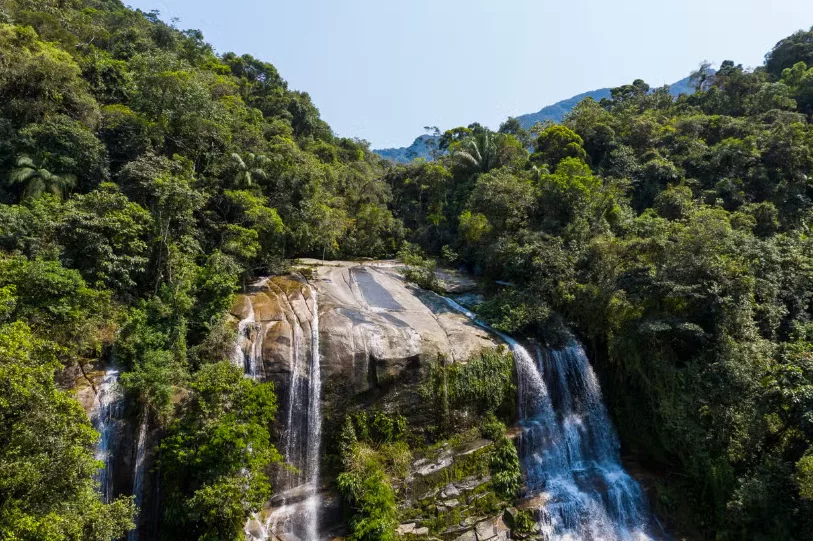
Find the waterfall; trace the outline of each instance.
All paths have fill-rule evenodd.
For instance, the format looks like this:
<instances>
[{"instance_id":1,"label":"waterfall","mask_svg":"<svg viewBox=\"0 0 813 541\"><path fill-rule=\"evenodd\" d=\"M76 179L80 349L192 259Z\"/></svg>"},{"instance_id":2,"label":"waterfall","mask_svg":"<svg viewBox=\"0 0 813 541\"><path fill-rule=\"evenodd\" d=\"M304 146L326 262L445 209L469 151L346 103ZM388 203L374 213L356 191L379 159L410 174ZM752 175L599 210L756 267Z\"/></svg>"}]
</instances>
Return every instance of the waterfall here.
<instances>
[{"instance_id":1,"label":"waterfall","mask_svg":"<svg viewBox=\"0 0 813 541\"><path fill-rule=\"evenodd\" d=\"M129 541L138 541L139 537L139 521L143 499L144 464L146 451L146 443L148 428L147 415L145 411L140 422L136 451L136 458L134 466L133 479L133 487L132 492L134 496L134 502L137 508L139 514L136 519L136 527L129 532L127 539Z\"/></svg>"},{"instance_id":2,"label":"waterfall","mask_svg":"<svg viewBox=\"0 0 813 541\"><path fill-rule=\"evenodd\" d=\"M248 312L245 318L238 323L238 331L234 349L231 355L231 360L235 365L244 370L245 375L251 379L258 380L262 363L262 346L268 326L262 322L256 322L253 304L249 296L248 301Z\"/></svg>"},{"instance_id":3,"label":"waterfall","mask_svg":"<svg viewBox=\"0 0 813 541\"><path fill-rule=\"evenodd\" d=\"M289 363L290 376L285 414L284 430L279 447L286 463L294 468L283 472L275 487L281 487L286 490L274 497L274 510L261 525L256 516L245 532L255 539L270 539L275 535L292 536L305 541L316 541L318 537L318 515L322 506L319 490L319 466L322 428L321 407L321 380L318 305L315 288L308 286L313 304L312 308L305 302L311 316L309 324L310 336L306 337L303 327L307 327L306 322L295 319L291 321L292 335ZM243 366L247 377L257 380L262 362L262 345L268 326L274 322L256 322L253 307L250 307L248 316L240 322L238 341L232 361Z\"/></svg>"},{"instance_id":4,"label":"waterfall","mask_svg":"<svg viewBox=\"0 0 813 541\"><path fill-rule=\"evenodd\" d=\"M307 349L301 321L292 322L294 338L289 363L291 377L289 388L285 431L282 438L284 461L298 470L286 472L283 483L287 490L280 497L282 504L267 521L267 530L296 536L304 541L316 541L318 537L318 514L321 507L321 497L319 491L319 467L321 440L321 378L319 334L318 302L315 289L311 287L310 292L314 307L310 311L310 355L305 358Z\"/></svg>"},{"instance_id":5,"label":"waterfall","mask_svg":"<svg viewBox=\"0 0 813 541\"><path fill-rule=\"evenodd\" d=\"M315 541L318 537L318 512L321 507L319 491L320 458L322 427L321 404L321 376L319 338L319 327L318 304L315 290L311 288L313 300L313 307L311 323L311 348L310 371L308 394L308 442L306 456L306 478L313 491L306 501L307 514L310 518L306 532L306 541Z\"/></svg>"},{"instance_id":6,"label":"waterfall","mask_svg":"<svg viewBox=\"0 0 813 541\"><path fill-rule=\"evenodd\" d=\"M524 471L527 496L538 496L542 502L536 514L543 539L550 541L566 541L578 539L597 541L625 541L653 539L651 516L642 489L624 470L620 462L618 439L602 401L598 380L581 346L574 342L565 348L554 350L537 349L536 359L517 341L479 321L474 314L450 299L444 299L452 308L461 312L482 327L495 333L509 345L515 360L518 383L518 410L522 432L519 443L520 460Z\"/></svg>"},{"instance_id":7,"label":"waterfall","mask_svg":"<svg viewBox=\"0 0 813 541\"><path fill-rule=\"evenodd\" d=\"M113 366L105 370L102 382L98 389L91 416L92 425L101 434L95 450L95 458L103 463L103 467L96 473L95 478L99 483L103 502L108 503L114 499L113 487L114 476L113 467L116 448L118 444L124 409L124 397L118 382L119 378L119 370Z\"/></svg>"}]
</instances>

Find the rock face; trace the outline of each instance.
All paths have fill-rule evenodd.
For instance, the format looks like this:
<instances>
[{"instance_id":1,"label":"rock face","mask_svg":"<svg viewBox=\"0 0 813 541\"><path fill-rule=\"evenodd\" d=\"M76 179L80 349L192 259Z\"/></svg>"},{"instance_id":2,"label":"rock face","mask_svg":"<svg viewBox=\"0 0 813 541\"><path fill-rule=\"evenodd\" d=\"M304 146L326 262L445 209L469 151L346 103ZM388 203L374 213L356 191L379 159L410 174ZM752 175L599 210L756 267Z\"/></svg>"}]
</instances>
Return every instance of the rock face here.
<instances>
[{"instance_id":1,"label":"rock face","mask_svg":"<svg viewBox=\"0 0 813 541\"><path fill-rule=\"evenodd\" d=\"M297 348L308 348L307 340L298 340L299 336L309 336L314 304L308 284L316 290L318 297L322 378L325 383L324 400L337 406L346 398L399 382L398 388L411 373L442 356L451 362L461 362L485 348L493 348L498 345L490 335L451 309L436 294L409 286L398 274L393 264L336 262L321 265L314 261L306 261L311 275L308 281L300 277L276 277L254 284L247 295L238 297L232 312L237 319L246 320L252 314L255 322L241 338L244 348L257 339L256 333L263 333L261 363L258 372L260 379L276 381L284 405L287 380L290 376Z\"/></svg>"},{"instance_id":2,"label":"rock face","mask_svg":"<svg viewBox=\"0 0 813 541\"><path fill-rule=\"evenodd\" d=\"M301 360L311 358L311 334L314 316L318 315L323 427L329 441L330 433L340 427L346 410L374 403L412 418L422 415L426 407L416 389L430 363L441 357L448 362L463 362L483 349L497 347L498 343L487 333L453 310L438 295L407 285L390 262L365 263L305 261L299 273L261 280L250 287L246 294L238 297L231 314L241 323L233 362L242 363L246 374L258 380L274 382L279 401L278 430L283 439L291 424L290 406L297 403L297 389L310 377L308 363ZM261 522L247 524L247 536L253 536L252 529L260 531L260 525L270 531L286 521L285 514L297 502L292 491L286 491L286 499L270 502L261 515ZM322 533L333 532L341 534L341 518L339 501L326 496L321 499L323 510L318 524ZM293 489L282 474L274 482L276 488ZM410 535L425 537L429 530L419 524ZM323 490L330 483L328 478L319 482Z\"/></svg>"},{"instance_id":3,"label":"rock face","mask_svg":"<svg viewBox=\"0 0 813 541\"><path fill-rule=\"evenodd\" d=\"M405 283L392 265L374 264L343 264L335 266L317 267L312 282L320 294L321 341L326 379L336 376L349 382L358 394L396 379L410 368L442 356L452 362L460 362L483 349L497 347L492 337L459 314L451 310L436 294L412 287Z\"/></svg>"}]
</instances>

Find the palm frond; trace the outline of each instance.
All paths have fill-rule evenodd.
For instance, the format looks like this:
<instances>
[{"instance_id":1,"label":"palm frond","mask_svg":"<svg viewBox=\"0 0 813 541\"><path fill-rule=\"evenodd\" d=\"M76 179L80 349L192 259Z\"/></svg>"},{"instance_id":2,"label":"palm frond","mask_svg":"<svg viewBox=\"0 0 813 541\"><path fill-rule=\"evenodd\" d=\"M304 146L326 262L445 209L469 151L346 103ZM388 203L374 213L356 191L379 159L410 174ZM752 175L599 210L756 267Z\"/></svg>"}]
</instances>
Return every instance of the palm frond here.
<instances>
[{"instance_id":1,"label":"palm frond","mask_svg":"<svg viewBox=\"0 0 813 541\"><path fill-rule=\"evenodd\" d=\"M26 168L37 169L34 161L30 156L26 155L20 155L16 160L15 165L18 167L22 167Z\"/></svg>"},{"instance_id":2,"label":"palm frond","mask_svg":"<svg viewBox=\"0 0 813 541\"><path fill-rule=\"evenodd\" d=\"M479 167L479 161L473 156L469 152L460 150L455 153L454 157L475 167Z\"/></svg>"},{"instance_id":3,"label":"palm frond","mask_svg":"<svg viewBox=\"0 0 813 541\"><path fill-rule=\"evenodd\" d=\"M240 155L236 153L232 153L231 156L234 161L237 162L238 167L242 168L243 170L246 166L244 161L240 156Z\"/></svg>"},{"instance_id":4,"label":"palm frond","mask_svg":"<svg viewBox=\"0 0 813 541\"><path fill-rule=\"evenodd\" d=\"M23 199L34 199L40 196L43 192L45 188L45 184L41 176L36 176L27 184L24 190L22 195Z\"/></svg>"},{"instance_id":5,"label":"palm frond","mask_svg":"<svg viewBox=\"0 0 813 541\"><path fill-rule=\"evenodd\" d=\"M33 177L37 176L37 170L32 168L26 167L19 167L12 170L9 175L9 184L27 183Z\"/></svg>"}]
</instances>

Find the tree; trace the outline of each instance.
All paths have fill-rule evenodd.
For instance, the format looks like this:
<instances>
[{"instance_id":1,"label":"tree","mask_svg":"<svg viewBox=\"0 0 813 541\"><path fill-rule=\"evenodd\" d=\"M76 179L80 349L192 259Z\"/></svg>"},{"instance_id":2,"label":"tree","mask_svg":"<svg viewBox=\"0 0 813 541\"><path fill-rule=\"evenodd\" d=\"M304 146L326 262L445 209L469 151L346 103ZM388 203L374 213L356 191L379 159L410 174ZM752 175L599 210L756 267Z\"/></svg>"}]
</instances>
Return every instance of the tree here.
<instances>
[{"instance_id":1,"label":"tree","mask_svg":"<svg viewBox=\"0 0 813 541\"><path fill-rule=\"evenodd\" d=\"M234 177L234 184L238 187L251 186L259 179L266 179L267 176L263 168L270 161L266 156L249 153L243 159L238 153L232 153L231 158L236 167L237 171Z\"/></svg>"},{"instance_id":2,"label":"tree","mask_svg":"<svg viewBox=\"0 0 813 541\"><path fill-rule=\"evenodd\" d=\"M770 52L765 56L765 70L775 78L779 78L784 70L793 66L799 62L804 62L808 65L813 66L813 28L808 31L801 30L786 38L778 42Z\"/></svg>"},{"instance_id":3,"label":"tree","mask_svg":"<svg viewBox=\"0 0 813 541\"><path fill-rule=\"evenodd\" d=\"M436 126L425 126L423 130L427 133L424 138L424 144L427 148L432 159L436 161L443 151L439 148L439 143L441 135L440 129Z\"/></svg>"},{"instance_id":4,"label":"tree","mask_svg":"<svg viewBox=\"0 0 813 541\"><path fill-rule=\"evenodd\" d=\"M252 512L256 512L270 494L270 484L265 471L270 464L282 458L271 443L269 428L278 409L272 383L258 383L244 377L242 372L228 361L202 366L192 382L191 393L180 416L169 428L161 447L162 486L166 495L163 524L166 532L176 539L235 539L241 535L243 526Z\"/></svg>"},{"instance_id":5,"label":"tree","mask_svg":"<svg viewBox=\"0 0 813 541\"><path fill-rule=\"evenodd\" d=\"M152 218L144 208L132 202L113 183L104 183L97 191L74 197L67 206L64 224L61 229L60 238L65 247L64 261L67 265L80 270L86 280L92 283L99 281L112 290L121 292L130 291L145 277L149 257L147 240L152 224Z\"/></svg>"},{"instance_id":6,"label":"tree","mask_svg":"<svg viewBox=\"0 0 813 541\"><path fill-rule=\"evenodd\" d=\"M690 83L696 92L705 92L713 83L713 71L711 68L711 63L705 59L704 61L700 63L698 70L691 73L689 79Z\"/></svg>"},{"instance_id":7,"label":"tree","mask_svg":"<svg viewBox=\"0 0 813 541\"><path fill-rule=\"evenodd\" d=\"M321 248L323 261L329 248L333 251L338 250L338 241L344 234L347 229L350 225L350 220L346 213L343 209L335 208L325 204L317 204L316 211L314 216L315 220L316 241Z\"/></svg>"},{"instance_id":8,"label":"tree","mask_svg":"<svg viewBox=\"0 0 813 541\"><path fill-rule=\"evenodd\" d=\"M132 527L135 508L130 498L120 498L108 504L102 503L93 476L99 467L90 450L98 438L81 406L68 392L57 390L53 375L58 366L53 352L57 345L35 337L28 326L21 322L0 324L0 381L6 382L0 388L0 485L4 503L0 508L0 529L5 539L48 539L56 541L106 541L123 536Z\"/></svg>"},{"instance_id":9,"label":"tree","mask_svg":"<svg viewBox=\"0 0 813 541\"><path fill-rule=\"evenodd\" d=\"M540 134L535 143L535 150L530 159L533 163L547 166L553 170L558 166L559 162L566 158L574 158L585 161L587 155L583 147L583 139L570 129L561 125L553 125L546 129Z\"/></svg>"},{"instance_id":10,"label":"tree","mask_svg":"<svg viewBox=\"0 0 813 541\"><path fill-rule=\"evenodd\" d=\"M475 132L473 136L465 139L452 149L451 154L452 159L455 164L472 176L487 172L498 166L498 150L491 132L487 130L480 130Z\"/></svg>"},{"instance_id":11,"label":"tree","mask_svg":"<svg viewBox=\"0 0 813 541\"><path fill-rule=\"evenodd\" d=\"M478 179L469 202L469 207L474 215L481 215L485 216L489 224L501 232L508 233L527 225L527 220L531 216L535 202L535 188L527 178L518 177L505 168L501 168L481 175ZM470 229L475 224L469 222Z\"/></svg>"},{"instance_id":12,"label":"tree","mask_svg":"<svg viewBox=\"0 0 813 541\"><path fill-rule=\"evenodd\" d=\"M0 288L9 287L14 289L16 299L10 319L24 322L36 332L60 345L57 352L61 360L66 364L96 353L102 342L102 331L110 317L110 306L109 291L90 289L77 270L64 268L58 261L30 260L21 256L0 255Z\"/></svg>"},{"instance_id":13,"label":"tree","mask_svg":"<svg viewBox=\"0 0 813 541\"><path fill-rule=\"evenodd\" d=\"M36 32L30 27L0 23L0 112L18 126L41 120L51 115L62 113L79 120L90 127L98 122L98 107L81 77L81 70L69 53L52 44L40 40Z\"/></svg>"},{"instance_id":14,"label":"tree","mask_svg":"<svg viewBox=\"0 0 813 541\"><path fill-rule=\"evenodd\" d=\"M531 144L531 135L529 131L523 128L519 120L514 117L510 117L499 125L498 133L511 135L517 138L522 143L523 147L529 147Z\"/></svg>"},{"instance_id":15,"label":"tree","mask_svg":"<svg viewBox=\"0 0 813 541\"><path fill-rule=\"evenodd\" d=\"M21 153L46 161L50 168L75 179L75 188L81 192L90 191L109 178L109 166L106 149L99 139L83 124L65 115L58 115L27 126L19 131L16 145Z\"/></svg>"},{"instance_id":16,"label":"tree","mask_svg":"<svg viewBox=\"0 0 813 541\"><path fill-rule=\"evenodd\" d=\"M15 162L15 167L9 174L8 181L9 185L23 184L21 199L32 199L40 197L45 192L61 197L76 184L76 179L73 175L53 173L46 169L44 160L36 161L28 155L20 155Z\"/></svg>"}]
</instances>

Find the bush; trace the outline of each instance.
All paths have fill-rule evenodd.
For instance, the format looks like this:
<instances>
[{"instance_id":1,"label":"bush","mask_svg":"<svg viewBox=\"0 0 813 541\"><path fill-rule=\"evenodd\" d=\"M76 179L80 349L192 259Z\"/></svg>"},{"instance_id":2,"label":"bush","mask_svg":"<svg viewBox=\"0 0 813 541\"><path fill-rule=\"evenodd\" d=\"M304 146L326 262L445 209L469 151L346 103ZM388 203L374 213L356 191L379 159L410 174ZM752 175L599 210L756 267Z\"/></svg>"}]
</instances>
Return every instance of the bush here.
<instances>
[{"instance_id":1,"label":"bush","mask_svg":"<svg viewBox=\"0 0 813 541\"><path fill-rule=\"evenodd\" d=\"M402 272L406 280L415 284L419 287L439 293L444 293L437 278L435 272L437 266L434 260L425 258L421 249L417 246L408 242L404 242L396 257L407 266Z\"/></svg>"},{"instance_id":2,"label":"bush","mask_svg":"<svg viewBox=\"0 0 813 541\"><path fill-rule=\"evenodd\" d=\"M435 405L435 411L442 416L441 421L447 426L455 425L458 429L464 428L469 420L485 416L495 418L495 413L507 420L513 419L516 405L513 356L503 348L499 350L485 350L474 356L464 363L447 364L443 359L431 366L428 380L421 389L422 394Z\"/></svg>"},{"instance_id":3,"label":"bush","mask_svg":"<svg viewBox=\"0 0 813 541\"><path fill-rule=\"evenodd\" d=\"M344 471L337 476L337 487L351 511L350 525L351 533L349 537L350 541L390 541L396 538L397 514L394 486L394 480L407 476L411 455L409 448L404 441L406 434L406 419L399 414L389 415L377 410L368 412L357 412L346 416L344 425L339 437L339 447Z\"/></svg>"},{"instance_id":4,"label":"bush","mask_svg":"<svg viewBox=\"0 0 813 541\"><path fill-rule=\"evenodd\" d=\"M517 496L521 485L522 475L517 450L512 441L503 435L495 444L490 464L492 475L492 486L497 494L506 499L512 499Z\"/></svg>"}]
</instances>

